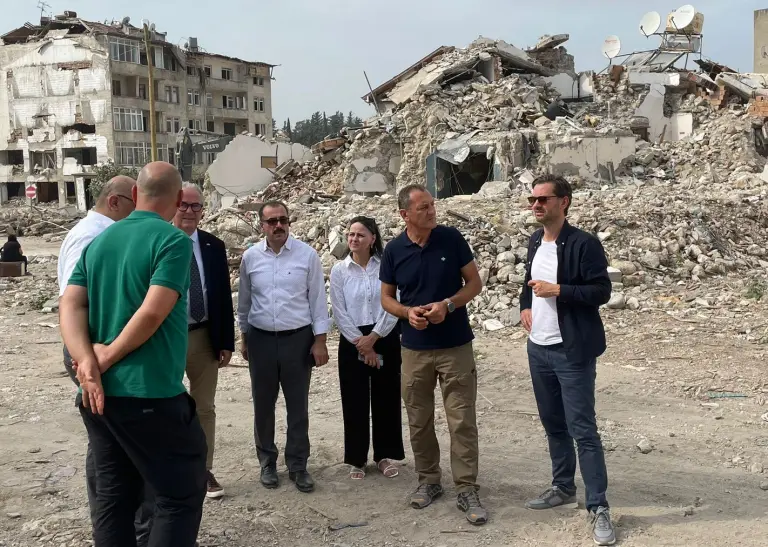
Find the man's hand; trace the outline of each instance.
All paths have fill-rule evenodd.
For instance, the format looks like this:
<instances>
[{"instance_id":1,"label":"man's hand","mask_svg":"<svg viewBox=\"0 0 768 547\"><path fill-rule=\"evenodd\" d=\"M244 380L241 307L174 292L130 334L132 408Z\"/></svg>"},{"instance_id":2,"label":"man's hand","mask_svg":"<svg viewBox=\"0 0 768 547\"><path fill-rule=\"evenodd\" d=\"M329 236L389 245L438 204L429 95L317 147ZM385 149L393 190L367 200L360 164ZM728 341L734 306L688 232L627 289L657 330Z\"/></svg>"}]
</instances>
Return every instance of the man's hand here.
<instances>
[{"instance_id":1,"label":"man's hand","mask_svg":"<svg viewBox=\"0 0 768 547\"><path fill-rule=\"evenodd\" d=\"M221 350L219 357L219 363L218 367L221 368L227 367L230 362L232 357L232 352L228 350Z\"/></svg>"},{"instance_id":2,"label":"man's hand","mask_svg":"<svg viewBox=\"0 0 768 547\"><path fill-rule=\"evenodd\" d=\"M240 344L240 348L241 354L244 360L248 361L248 356L247 337L245 333L242 333L241 338Z\"/></svg>"},{"instance_id":3,"label":"man's hand","mask_svg":"<svg viewBox=\"0 0 768 547\"><path fill-rule=\"evenodd\" d=\"M522 310L520 316L522 325L523 325L527 332L531 333L532 323L532 311L529 307L528 309Z\"/></svg>"},{"instance_id":4,"label":"man's hand","mask_svg":"<svg viewBox=\"0 0 768 547\"><path fill-rule=\"evenodd\" d=\"M98 362L99 371L101 375L114 364L113 358L109 349L109 346L102 344L93 344L93 350Z\"/></svg>"},{"instance_id":5,"label":"man's hand","mask_svg":"<svg viewBox=\"0 0 768 547\"><path fill-rule=\"evenodd\" d=\"M428 320L424 317L427 311L428 311L426 307L419 306L415 306L408 309L408 320L410 325L417 330L423 330L427 328L428 324Z\"/></svg>"},{"instance_id":6,"label":"man's hand","mask_svg":"<svg viewBox=\"0 0 768 547\"><path fill-rule=\"evenodd\" d=\"M427 306L423 306L428 310L424 315L424 316L430 323L434 324L438 324L443 322L448 312L448 304L444 301L428 304Z\"/></svg>"},{"instance_id":7,"label":"man's hand","mask_svg":"<svg viewBox=\"0 0 768 547\"><path fill-rule=\"evenodd\" d=\"M98 361L94 360L87 360L77 364L77 378L83 393L83 406L90 409L93 413L102 415L104 410L104 395Z\"/></svg>"},{"instance_id":8,"label":"man's hand","mask_svg":"<svg viewBox=\"0 0 768 547\"><path fill-rule=\"evenodd\" d=\"M560 284L553 284L545 281L537 280L532 280L528 282L528 286L532 288L535 295L540 298L545 298L556 297L560 295Z\"/></svg>"},{"instance_id":9,"label":"man's hand","mask_svg":"<svg viewBox=\"0 0 768 547\"><path fill-rule=\"evenodd\" d=\"M379 338L378 334L371 332L369 335L358 338L354 343L359 353L365 355L373 351L374 344Z\"/></svg>"},{"instance_id":10,"label":"man's hand","mask_svg":"<svg viewBox=\"0 0 768 547\"><path fill-rule=\"evenodd\" d=\"M325 339L320 340L316 339L311 348L310 352L314 358L315 364L317 367L327 364L329 357Z\"/></svg>"}]
</instances>

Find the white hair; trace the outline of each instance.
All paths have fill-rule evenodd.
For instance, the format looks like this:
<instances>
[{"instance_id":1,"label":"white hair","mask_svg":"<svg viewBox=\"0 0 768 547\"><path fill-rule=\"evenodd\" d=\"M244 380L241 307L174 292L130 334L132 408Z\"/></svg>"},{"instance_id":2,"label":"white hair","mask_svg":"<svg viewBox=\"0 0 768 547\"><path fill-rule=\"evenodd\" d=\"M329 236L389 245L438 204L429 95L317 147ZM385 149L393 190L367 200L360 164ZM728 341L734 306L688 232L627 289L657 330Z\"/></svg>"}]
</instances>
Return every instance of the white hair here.
<instances>
[{"instance_id":1,"label":"white hair","mask_svg":"<svg viewBox=\"0 0 768 547\"><path fill-rule=\"evenodd\" d=\"M182 185L182 189L192 188L196 190L199 196L201 204L202 203L204 202L204 196L202 191L200 187L197 185L193 183L189 182L183 182Z\"/></svg>"}]
</instances>

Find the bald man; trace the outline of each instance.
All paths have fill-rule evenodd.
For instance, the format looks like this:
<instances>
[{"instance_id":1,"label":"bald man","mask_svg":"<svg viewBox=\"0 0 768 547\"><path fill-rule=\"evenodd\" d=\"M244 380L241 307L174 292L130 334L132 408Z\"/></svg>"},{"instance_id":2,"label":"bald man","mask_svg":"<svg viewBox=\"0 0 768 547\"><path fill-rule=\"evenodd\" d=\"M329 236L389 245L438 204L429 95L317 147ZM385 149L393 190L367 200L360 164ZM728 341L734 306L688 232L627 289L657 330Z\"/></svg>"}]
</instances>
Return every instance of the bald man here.
<instances>
[{"instance_id":1,"label":"bald man","mask_svg":"<svg viewBox=\"0 0 768 547\"><path fill-rule=\"evenodd\" d=\"M59 252L57 272L59 288L59 296L63 295L71 275L85 248L110 225L125 218L134 210L135 206L132 194L136 181L131 177L120 175L113 178L103 186L94 206L69 232L63 242ZM147 502L137 511L135 522L137 547L146 547L151 525L151 506ZM68 349L63 347L64 367L75 384L79 386ZM90 507L95 507L95 487L94 480L88 479L86 483ZM94 467L89 445L86 455L86 469ZM80 395L78 394L76 405L80 406ZM93 479L93 473L86 474Z\"/></svg>"},{"instance_id":2,"label":"bald man","mask_svg":"<svg viewBox=\"0 0 768 547\"><path fill-rule=\"evenodd\" d=\"M95 547L134 545L134 515L140 504L143 484L154 494L154 519L148 541L148 547L194 547L206 492L206 441L192 400L182 382L185 369L188 336L187 303L193 244L188 236L170 223L181 202L181 180L177 170L166 162L152 162L143 168L131 193L137 209L124 220L111 225L84 250L60 301L60 321L63 340L75 361L82 394L81 415L87 430L93 461L92 475L96 492L92 514Z\"/></svg>"}]
</instances>

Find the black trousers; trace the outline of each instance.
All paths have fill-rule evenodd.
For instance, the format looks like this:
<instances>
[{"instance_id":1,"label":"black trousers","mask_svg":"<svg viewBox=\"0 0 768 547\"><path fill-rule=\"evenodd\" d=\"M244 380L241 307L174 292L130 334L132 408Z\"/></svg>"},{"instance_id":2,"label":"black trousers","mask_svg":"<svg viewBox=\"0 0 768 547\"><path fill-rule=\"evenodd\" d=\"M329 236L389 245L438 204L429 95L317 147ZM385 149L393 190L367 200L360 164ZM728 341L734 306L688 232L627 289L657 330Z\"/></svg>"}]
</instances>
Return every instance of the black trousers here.
<instances>
[{"instance_id":1,"label":"black trousers","mask_svg":"<svg viewBox=\"0 0 768 547\"><path fill-rule=\"evenodd\" d=\"M172 398L144 399L125 397L106 397L104 415L99 416L80 406L80 412L88 433L93 463L89 478L95 485L95 506L91 507L95 547L133 547L137 545L134 524L135 516L142 502L145 483L153 493L155 506L148 547L194 547L198 533L206 491L207 473L205 463L207 451L205 437L197 416L194 400L185 392Z\"/></svg>"},{"instance_id":2,"label":"black trousers","mask_svg":"<svg viewBox=\"0 0 768 547\"><path fill-rule=\"evenodd\" d=\"M254 411L254 438L261 467L271 467L277 464L278 452L275 442L275 407L280 388L282 388L287 410L287 436L285 448L285 462L290 472L305 470L310 453L308 403L309 388L314 360L310 352L315 339L310 326L287 332L268 332L250 326L247 335L248 356Z\"/></svg>"},{"instance_id":3,"label":"black trousers","mask_svg":"<svg viewBox=\"0 0 768 547\"><path fill-rule=\"evenodd\" d=\"M152 524L152 518L154 507L154 500L149 489L144 489L141 498L141 504L136 513L134 522L137 547L147 547ZM90 441L87 446L85 469L86 467L86 488L92 523L96 504L96 496L95 471L90 443ZM79 387L79 382L77 379L72 363L72 358L65 346L63 352L65 369L74 383ZM79 392L76 398L76 406L80 408L82 398Z\"/></svg>"},{"instance_id":4,"label":"black trousers","mask_svg":"<svg viewBox=\"0 0 768 547\"><path fill-rule=\"evenodd\" d=\"M341 336L338 353L339 374L344 426L344 463L361 468L367 463L369 453L371 421L373 433L373 458L376 463L384 459L401 460L405 458L402 433L400 382L401 378L401 352L398 328L375 343L374 350L383 357L384 365L378 369L369 366L358 359L358 351L354 345ZM360 326L360 330L367 336L371 331L373 326Z\"/></svg>"}]
</instances>

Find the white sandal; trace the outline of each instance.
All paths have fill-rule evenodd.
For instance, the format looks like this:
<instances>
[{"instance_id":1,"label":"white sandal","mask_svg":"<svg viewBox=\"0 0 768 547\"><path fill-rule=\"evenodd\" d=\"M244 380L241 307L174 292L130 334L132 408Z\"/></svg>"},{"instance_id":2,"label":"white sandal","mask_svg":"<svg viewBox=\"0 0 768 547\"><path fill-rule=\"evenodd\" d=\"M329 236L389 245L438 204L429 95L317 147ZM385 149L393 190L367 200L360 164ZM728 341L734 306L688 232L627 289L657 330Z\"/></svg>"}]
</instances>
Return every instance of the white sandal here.
<instances>
[{"instance_id":1,"label":"white sandal","mask_svg":"<svg viewBox=\"0 0 768 547\"><path fill-rule=\"evenodd\" d=\"M364 479L365 475L366 475L365 470L361 468L357 468L353 466L350 466L350 472L349 470L350 479L355 480L360 480Z\"/></svg>"},{"instance_id":2,"label":"white sandal","mask_svg":"<svg viewBox=\"0 0 768 547\"><path fill-rule=\"evenodd\" d=\"M399 470L397 466L387 459L382 459L377 465L380 472L387 478L396 478L399 474Z\"/></svg>"}]
</instances>

